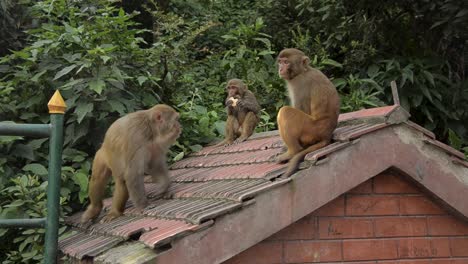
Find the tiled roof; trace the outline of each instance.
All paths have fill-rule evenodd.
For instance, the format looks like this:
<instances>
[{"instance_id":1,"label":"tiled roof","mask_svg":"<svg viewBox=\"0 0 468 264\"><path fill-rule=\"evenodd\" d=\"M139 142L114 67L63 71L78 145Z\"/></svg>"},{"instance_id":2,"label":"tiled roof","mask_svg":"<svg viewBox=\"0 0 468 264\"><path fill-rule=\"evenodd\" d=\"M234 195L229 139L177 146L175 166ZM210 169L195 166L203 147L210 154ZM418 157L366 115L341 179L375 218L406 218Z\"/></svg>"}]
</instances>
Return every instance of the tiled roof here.
<instances>
[{"instance_id":1,"label":"tiled roof","mask_svg":"<svg viewBox=\"0 0 468 264\"><path fill-rule=\"evenodd\" d=\"M218 220L225 221L229 214L247 212L260 196L263 192L271 192L283 186L291 186L297 175L287 179L279 178L287 165L279 165L274 162L276 155L282 151L283 144L277 132L257 133L244 143L227 147L207 147L172 165L170 172L172 183L166 196L162 199L150 199L150 204L141 214L134 210L131 202L127 203L125 215L109 223L84 226L79 224L80 213L66 219L66 223L72 227L73 233L58 243L62 253L78 259L93 259L110 263L119 263L111 252L119 253L126 262L142 263L152 258L162 257L159 263L186 263L174 260L167 261L172 254L162 254L174 243L193 234L201 234L222 226ZM290 209L289 216L284 219L279 215L276 223L264 227L257 236L246 235L242 245L225 246L231 239L218 237L225 232L227 237L234 229L259 228L256 224L262 221L271 221L275 219L246 219L252 226L246 223L231 224L215 236L221 241L209 241L212 248L223 241L223 248L229 252L216 251L209 256L200 256L202 249L195 254L190 263L213 263L222 261L250 246L248 243L258 242L299 218L301 214L310 213L313 208L322 205L384 169L396 165L397 155L396 143L392 143L393 135L399 131L388 132L380 144L385 146L387 140L392 146L388 148L388 158L384 151L372 152L372 148L364 149L358 142L365 136L390 127L401 126L423 136L421 141L444 152L452 162L467 172L467 162L463 160L463 154L448 146L436 141L432 133L408 120L409 114L399 106L388 106L383 108L370 109L340 115L340 127L334 132L334 143L324 148L307 155L300 174L319 168L324 180L317 179L317 186L323 185L330 189L326 195L318 196L316 205L304 205L299 201ZM461 202L443 190L434 192L463 214L468 215L468 207L459 206ZM318 166L330 157L333 161L346 151L349 153L346 159L341 158L338 165L330 163L326 166ZM147 194L150 198L157 191L155 184L147 182L145 186ZM370 163L377 160L380 164L362 167L360 159L369 159ZM270 211L278 210L285 206L280 202L273 203L276 197L271 199L274 206ZM428 178L427 186L431 188L440 188L437 183ZM468 179L458 179L466 182L458 190L467 192ZM354 176L361 169L363 174L376 173L372 175L365 175L362 179ZM302 195L299 191L304 185L288 198L283 196L282 200L289 200L295 195ZM414 144L414 137L407 137L405 144ZM184 259L175 246L172 253ZM341 169L350 175L345 177L338 174ZM105 202L105 208L109 207L111 202L109 198ZM310 191L303 194L310 195L315 187L309 187ZM334 185L327 185L327 181L335 181ZM300 215L295 215L294 210L300 211ZM401 159L405 158L407 154L401 154ZM356 165L349 165L354 160Z\"/></svg>"}]
</instances>

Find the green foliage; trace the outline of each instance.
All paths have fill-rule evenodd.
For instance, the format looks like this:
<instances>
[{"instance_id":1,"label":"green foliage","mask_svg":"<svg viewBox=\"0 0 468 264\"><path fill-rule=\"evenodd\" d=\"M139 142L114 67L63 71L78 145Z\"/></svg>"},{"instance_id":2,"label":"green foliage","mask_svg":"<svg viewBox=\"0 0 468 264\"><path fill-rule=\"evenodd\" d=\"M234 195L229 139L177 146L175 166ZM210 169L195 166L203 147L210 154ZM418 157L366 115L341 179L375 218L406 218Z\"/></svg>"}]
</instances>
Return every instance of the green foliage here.
<instances>
[{"instance_id":1,"label":"green foliage","mask_svg":"<svg viewBox=\"0 0 468 264\"><path fill-rule=\"evenodd\" d=\"M453 130L449 129L448 134L448 138L450 145L456 149L461 151L464 152L466 160L467 158L468 160L468 140L460 138Z\"/></svg>"},{"instance_id":2,"label":"green foliage","mask_svg":"<svg viewBox=\"0 0 468 264\"><path fill-rule=\"evenodd\" d=\"M341 110L344 112L349 112L367 108L378 107L383 105L383 102L377 97L383 93L383 88L379 85L373 80L368 78L359 78L351 74L345 78L339 78L332 80L341 95Z\"/></svg>"},{"instance_id":3,"label":"green foliage","mask_svg":"<svg viewBox=\"0 0 468 264\"><path fill-rule=\"evenodd\" d=\"M24 174L17 178L11 179L11 185L5 188L0 191L1 202L0 213L0 218L38 218L45 217L46 207L45 199L47 182L41 181L39 177L28 174ZM9 229L0 229L0 238L4 241L11 241L16 248L15 250L8 251L1 251L6 253L7 259L2 263L36 263L42 260L43 252L44 235L45 231L42 227L38 229L25 229L21 230ZM61 227L60 234L65 230ZM61 198L61 205L65 201Z\"/></svg>"},{"instance_id":4,"label":"green foliage","mask_svg":"<svg viewBox=\"0 0 468 264\"><path fill-rule=\"evenodd\" d=\"M3 56L9 53L8 50L17 50L23 47L23 42L25 38L24 30L29 27L32 21L28 21L29 13L28 6L26 6L32 2L31 0L2 0L0 3L0 28L3 30L0 30L0 56Z\"/></svg>"}]
</instances>

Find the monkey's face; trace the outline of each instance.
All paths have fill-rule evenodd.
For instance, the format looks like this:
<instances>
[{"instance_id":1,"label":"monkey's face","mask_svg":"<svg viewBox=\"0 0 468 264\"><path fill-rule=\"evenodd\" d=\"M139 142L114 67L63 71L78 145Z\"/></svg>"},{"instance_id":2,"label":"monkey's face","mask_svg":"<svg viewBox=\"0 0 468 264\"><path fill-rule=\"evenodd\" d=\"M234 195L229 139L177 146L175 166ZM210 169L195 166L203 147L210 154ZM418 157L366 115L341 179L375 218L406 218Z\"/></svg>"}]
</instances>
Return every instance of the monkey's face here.
<instances>
[{"instance_id":1,"label":"monkey's face","mask_svg":"<svg viewBox=\"0 0 468 264\"><path fill-rule=\"evenodd\" d=\"M154 121L155 122L155 126L159 133L159 135L169 138L171 142L169 142L169 144L173 144L181 134L182 128L179 121L179 113L178 113L173 110L169 111L164 111L156 114L156 117Z\"/></svg>"},{"instance_id":2,"label":"monkey's face","mask_svg":"<svg viewBox=\"0 0 468 264\"><path fill-rule=\"evenodd\" d=\"M288 81L293 79L297 76L308 70L309 65L310 61L308 57L301 51L296 49L284 49L279 55L277 60L278 66L278 70L279 76L283 79Z\"/></svg>"},{"instance_id":3,"label":"monkey's face","mask_svg":"<svg viewBox=\"0 0 468 264\"><path fill-rule=\"evenodd\" d=\"M228 84L226 88L228 95L228 97L233 97L240 94L239 89L239 85L238 85L234 83L228 83Z\"/></svg>"},{"instance_id":4,"label":"monkey's face","mask_svg":"<svg viewBox=\"0 0 468 264\"><path fill-rule=\"evenodd\" d=\"M288 60L289 59L284 57L282 58L278 58L278 72L280 77L286 80L290 79L290 70L291 66L290 65L290 61Z\"/></svg>"}]
</instances>

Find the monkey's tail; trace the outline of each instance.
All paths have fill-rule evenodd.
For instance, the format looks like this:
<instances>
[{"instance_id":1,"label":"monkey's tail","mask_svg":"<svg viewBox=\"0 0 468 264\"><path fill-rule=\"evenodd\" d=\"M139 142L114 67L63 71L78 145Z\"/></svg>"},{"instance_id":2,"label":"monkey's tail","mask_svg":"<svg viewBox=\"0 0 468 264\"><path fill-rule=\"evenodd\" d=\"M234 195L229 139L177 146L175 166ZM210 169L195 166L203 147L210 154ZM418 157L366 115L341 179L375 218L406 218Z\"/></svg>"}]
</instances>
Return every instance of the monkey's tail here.
<instances>
[{"instance_id":1,"label":"monkey's tail","mask_svg":"<svg viewBox=\"0 0 468 264\"><path fill-rule=\"evenodd\" d=\"M289 177L293 174L298 170L300 164L304 159L307 154L314 151L324 147L329 144L329 140L324 140L312 145L293 156L289 162L286 172L280 177L285 178Z\"/></svg>"}]
</instances>

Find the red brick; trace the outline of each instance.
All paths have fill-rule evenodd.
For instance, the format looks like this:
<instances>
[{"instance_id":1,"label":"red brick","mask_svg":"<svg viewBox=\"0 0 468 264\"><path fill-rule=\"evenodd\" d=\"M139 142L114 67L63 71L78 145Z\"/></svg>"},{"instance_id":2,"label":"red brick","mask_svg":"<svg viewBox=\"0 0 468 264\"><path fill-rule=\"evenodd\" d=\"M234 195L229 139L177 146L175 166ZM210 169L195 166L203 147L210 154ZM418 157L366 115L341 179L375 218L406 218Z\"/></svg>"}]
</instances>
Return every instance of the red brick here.
<instances>
[{"instance_id":1,"label":"red brick","mask_svg":"<svg viewBox=\"0 0 468 264\"><path fill-rule=\"evenodd\" d=\"M401 260L397 263L406 264L432 264L430 259L420 259L416 260L417 259L413 260Z\"/></svg>"},{"instance_id":2,"label":"red brick","mask_svg":"<svg viewBox=\"0 0 468 264\"><path fill-rule=\"evenodd\" d=\"M452 255L454 257L468 257L468 238L453 238L450 240Z\"/></svg>"},{"instance_id":3,"label":"red brick","mask_svg":"<svg viewBox=\"0 0 468 264\"><path fill-rule=\"evenodd\" d=\"M419 236L423 236L427 235L426 218L422 217L387 217L383 218L375 218L375 231L376 237L396 237Z\"/></svg>"},{"instance_id":4,"label":"red brick","mask_svg":"<svg viewBox=\"0 0 468 264\"><path fill-rule=\"evenodd\" d=\"M448 245L448 239L443 240L437 239L439 240L434 241L429 238L410 238L406 239L400 239L398 252L400 258L416 258L439 257L450 257L450 251Z\"/></svg>"},{"instance_id":5,"label":"red brick","mask_svg":"<svg viewBox=\"0 0 468 264\"><path fill-rule=\"evenodd\" d=\"M285 243L285 263L295 263L316 262L320 262L341 261L342 259L341 242L324 242L302 241L290 241Z\"/></svg>"},{"instance_id":6,"label":"red brick","mask_svg":"<svg viewBox=\"0 0 468 264\"><path fill-rule=\"evenodd\" d=\"M452 260L450 259L432 259L432 264L452 264Z\"/></svg>"},{"instance_id":7,"label":"red brick","mask_svg":"<svg viewBox=\"0 0 468 264\"><path fill-rule=\"evenodd\" d=\"M373 182L372 184L372 179L369 180L359 185L348 192L348 193L355 194L368 194L372 193L373 187L372 188Z\"/></svg>"},{"instance_id":8,"label":"red brick","mask_svg":"<svg viewBox=\"0 0 468 264\"><path fill-rule=\"evenodd\" d=\"M378 196L356 195L348 195L347 198L346 211L346 215L351 216L356 216L389 215L399 215L399 196Z\"/></svg>"},{"instance_id":9,"label":"red brick","mask_svg":"<svg viewBox=\"0 0 468 264\"><path fill-rule=\"evenodd\" d=\"M367 218L328 218L320 217L319 222L319 238L322 239L352 238L366 238L373 237L373 223L371 219Z\"/></svg>"},{"instance_id":10,"label":"red brick","mask_svg":"<svg viewBox=\"0 0 468 264\"><path fill-rule=\"evenodd\" d=\"M294 223L278 232L269 238L267 240L287 240L308 239L315 239L315 217L309 217L307 216Z\"/></svg>"},{"instance_id":11,"label":"red brick","mask_svg":"<svg viewBox=\"0 0 468 264\"><path fill-rule=\"evenodd\" d=\"M403 215L437 215L446 214L444 210L433 202L428 198L423 196L404 196L400 198L400 213Z\"/></svg>"},{"instance_id":12,"label":"red brick","mask_svg":"<svg viewBox=\"0 0 468 264\"><path fill-rule=\"evenodd\" d=\"M374 178L374 192L377 193L419 193L419 189L414 184L410 182L402 176L392 172L385 172L380 174Z\"/></svg>"},{"instance_id":13,"label":"red brick","mask_svg":"<svg viewBox=\"0 0 468 264\"><path fill-rule=\"evenodd\" d=\"M432 238L431 241L431 250L434 258L435 257L448 257L451 255L450 252L450 243L448 238Z\"/></svg>"},{"instance_id":14,"label":"red brick","mask_svg":"<svg viewBox=\"0 0 468 264\"><path fill-rule=\"evenodd\" d=\"M282 242L262 242L244 251L230 259L222 263L225 264L265 264L282 263L282 253L283 255L282 246Z\"/></svg>"},{"instance_id":15,"label":"red brick","mask_svg":"<svg viewBox=\"0 0 468 264\"><path fill-rule=\"evenodd\" d=\"M461 259L454 259L452 260L452 264L468 264L468 258L465 258Z\"/></svg>"},{"instance_id":16,"label":"red brick","mask_svg":"<svg viewBox=\"0 0 468 264\"><path fill-rule=\"evenodd\" d=\"M432 217L428 217L428 224L429 234L435 236L458 235L468 235L468 223L463 221L459 220L452 216L434 216Z\"/></svg>"},{"instance_id":17,"label":"red brick","mask_svg":"<svg viewBox=\"0 0 468 264\"><path fill-rule=\"evenodd\" d=\"M354 261L350 262L344 262L347 264L374 264L378 262L376 261ZM326 263L329 264L335 264L333 263ZM343 262L340 262L340 264L343 264ZM337 262L336 264L338 264Z\"/></svg>"},{"instance_id":18,"label":"red brick","mask_svg":"<svg viewBox=\"0 0 468 264\"><path fill-rule=\"evenodd\" d=\"M313 215L318 216L343 216L344 214L344 197L343 195L339 197L338 197L329 203L323 206L312 213Z\"/></svg>"},{"instance_id":19,"label":"red brick","mask_svg":"<svg viewBox=\"0 0 468 264\"><path fill-rule=\"evenodd\" d=\"M343 256L345 261L362 260L372 260L395 259L398 257L397 250L397 240L386 240L382 239L378 240L372 239L374 240L347 240L343 241Z\"/></svg>"}]
</instances>

